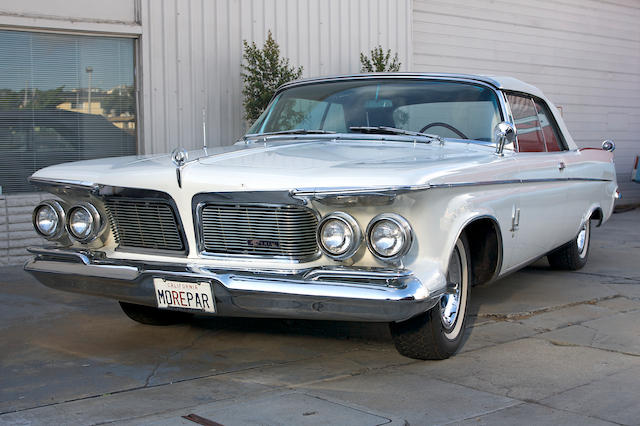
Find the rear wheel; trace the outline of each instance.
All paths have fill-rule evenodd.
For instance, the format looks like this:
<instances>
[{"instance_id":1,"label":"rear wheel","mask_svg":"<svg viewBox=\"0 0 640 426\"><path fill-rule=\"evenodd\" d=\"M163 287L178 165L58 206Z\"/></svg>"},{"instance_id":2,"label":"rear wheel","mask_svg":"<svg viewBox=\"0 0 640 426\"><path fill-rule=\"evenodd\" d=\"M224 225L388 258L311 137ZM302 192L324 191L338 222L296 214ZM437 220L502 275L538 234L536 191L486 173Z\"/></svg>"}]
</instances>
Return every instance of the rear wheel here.
<instances>
[{"instance_id":1,"label":"rear wheel","mask_svg":"<svg viewBox=\"0 0 640 426\"><path fill-rule=\"evenodd\" d=\"M563 270L578 270L585 266L587 262L590 245L590 218L582 225L578 234L575 239L561 247L553 251L547 255L548 261L552 268Z\"/></svg>"},{"instance_id":2,"label":"rear wheel","mask_svg":"<svg viewBox=\"0 0 640 426\"><path fill-rule=\"evenodd\" d=\"M402 322L390 323L390 329L396 347L399 353L410 358L421 359L446 359L456 352L461 344L463 338L466 322L470 292L470 267L468 254L468 244L463 234L457 241L450 258L447 274L447 292L434 307L425 313Z\"/></svg>"},{"instance_id":3,"label":"rear wheel","mask_svg":"<svg viewBox=\"0 0 640 426\"><path fill-rule=\"evenodd\" d=\"M192 314L177 311L163 310L153 307L123 302L119 302L122 309L129 318L137 322L148 325L171 325L188 321L191 318Z\"/></svg>"}]
</instances>

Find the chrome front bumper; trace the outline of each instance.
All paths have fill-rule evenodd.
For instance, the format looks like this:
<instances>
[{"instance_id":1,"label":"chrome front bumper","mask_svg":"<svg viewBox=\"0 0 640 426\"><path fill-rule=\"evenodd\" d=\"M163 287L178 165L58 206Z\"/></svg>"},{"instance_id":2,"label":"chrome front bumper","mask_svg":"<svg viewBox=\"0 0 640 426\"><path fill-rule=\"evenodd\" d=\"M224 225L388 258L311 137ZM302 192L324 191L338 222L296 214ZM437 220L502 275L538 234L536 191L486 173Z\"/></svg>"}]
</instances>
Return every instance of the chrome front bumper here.
<instances>
[{"instance_id":1,"label":"chrome front bumper","mask_svg":"<svg viewBox=\"0 0 640 426\"><path fill-rule=\"evenodd\" d=\"M157 306L153 278L163 278L173 280L198 282L207 281L211 283L216 305L216 316L264 317L366 321L401 321L426 311L436 304L442 293L430 294L418 279L407 271L342 268L317 268L300 271L242 270L219 270L192 264L156 264L107 259L97 253L81 252L59 249L29 248L35 256L25 264L25 269L46 286L57 289L105 297L150 306Z\"/></svg>"}]
</instances>

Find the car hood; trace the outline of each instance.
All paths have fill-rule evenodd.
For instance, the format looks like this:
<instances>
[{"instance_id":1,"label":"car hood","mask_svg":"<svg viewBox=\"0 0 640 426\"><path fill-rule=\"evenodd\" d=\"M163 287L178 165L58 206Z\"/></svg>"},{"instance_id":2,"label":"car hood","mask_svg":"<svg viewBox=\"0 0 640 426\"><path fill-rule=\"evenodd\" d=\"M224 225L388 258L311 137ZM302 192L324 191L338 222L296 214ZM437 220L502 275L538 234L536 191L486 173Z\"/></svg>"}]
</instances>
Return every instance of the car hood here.
<instances>
[{"instance_id":1,"label":"car hood","mask_svg":"<svg viewBox=\"0 0 640 426\"><path fill-rule=\"evenodd\" d=\"M216 191L247 191L355 187L395 186L453 182L471 179L471 175L491 174L495 180L499 173L492 165L501 158L494 155L494 148L474 143L448 142L443 144L371 140L316 140L240 143L236 145L189 152L187 161L180 169L180 186L176 167L169 154L112 158L66 163L45 168L35 173L33 177L40 179L79 181L98 184L160 190L170 193L179 190L192 193Z\"/></svg>"}]
</instances>

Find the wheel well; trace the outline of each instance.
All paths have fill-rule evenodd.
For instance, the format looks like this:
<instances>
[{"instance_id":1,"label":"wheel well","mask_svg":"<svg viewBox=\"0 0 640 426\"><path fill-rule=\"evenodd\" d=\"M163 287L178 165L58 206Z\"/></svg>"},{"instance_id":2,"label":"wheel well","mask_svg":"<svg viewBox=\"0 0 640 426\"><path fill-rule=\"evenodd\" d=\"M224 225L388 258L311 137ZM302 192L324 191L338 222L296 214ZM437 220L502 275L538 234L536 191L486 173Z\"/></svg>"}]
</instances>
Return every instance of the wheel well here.
<instances>
[{"instance_id":1,"label":"wheel well","mask_svg":"<svg viewBox=\"0 0 640 426\"><path fill-rule=\"evenodd\" d=\"M598 222L597 226L599 226L601 225L604 218L602 210L599 206L592 211L590 218L590 220L598 220Z\"/></svg>"},{"instance_id":2,"label":"wheel well","mask_svg":"<svg viewBox=\"0 0 640 426\"><path fill-rule=\"evenodd\" d=\"M468 242L470 254L472 277L473 278L472 285L476 285L488 282L498 274L502 259L502 239L499 227L493 219L489 218L480 218L465 226L464 231Z\"/></svg>"}]
</instances>

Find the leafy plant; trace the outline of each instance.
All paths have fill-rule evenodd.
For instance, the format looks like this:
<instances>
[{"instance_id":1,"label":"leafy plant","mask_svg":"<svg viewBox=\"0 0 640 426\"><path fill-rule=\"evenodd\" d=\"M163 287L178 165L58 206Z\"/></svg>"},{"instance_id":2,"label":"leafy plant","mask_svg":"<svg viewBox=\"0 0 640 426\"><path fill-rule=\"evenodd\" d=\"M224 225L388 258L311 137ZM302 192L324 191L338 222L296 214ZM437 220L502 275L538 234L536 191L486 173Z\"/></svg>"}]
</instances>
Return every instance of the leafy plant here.
<instances>
[{"instance_id":1,"label":"leafy plant","mask_svg":"<svg viewBox=\"0 0 640 426\"><path fill-rule=\"evenodd\" d=\"M396 72L400 70L401 62L400 64L397 52L392 58L391 53L391 49L388 49L385 53L381 45L379 45L370 51L370 57L360 52L361 72Z\"/></svg>"},{"instance_id":2,"label":"leafy plant","mask_svg":"<svg viewBox=\"0 0 640 426\"><path fill-rule=\"evenodd\" d=\"M254 41L250 43L243 39L244 52L243 56L244 62L241 66L243 70L241 74L244 84L242 92L244 97L243 104L245 111L245 119L250 122L255 121L266 107L278 87L283 84L301 77L303 68L290 66L289 59L280 58L280 48L269 31L263 47L259 48Z\"/></svg>"}]
</instances>

